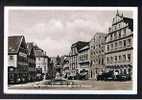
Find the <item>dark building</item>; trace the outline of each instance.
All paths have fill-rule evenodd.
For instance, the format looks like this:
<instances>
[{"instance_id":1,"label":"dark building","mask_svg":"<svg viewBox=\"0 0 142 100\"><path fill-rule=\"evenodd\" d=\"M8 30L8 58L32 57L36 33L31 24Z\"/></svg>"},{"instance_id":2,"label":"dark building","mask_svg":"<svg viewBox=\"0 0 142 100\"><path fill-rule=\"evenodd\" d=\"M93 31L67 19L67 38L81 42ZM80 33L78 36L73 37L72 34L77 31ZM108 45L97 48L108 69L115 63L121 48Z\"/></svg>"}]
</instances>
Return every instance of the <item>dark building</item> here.
<instances>
[{"instance_id":1,"label":"dark building","mask_svg":"<svg viewBox=\"0 0 142 100\"><path fill-rule=\"evenodd\" d=\"M79 62L78 71L79 75L83 77L82 78L84 77L84 79L88 79L89 77L89 73L88 75L89 71L90 59L89 54L90 56L89 48L90 50L89 44L89 42L87 45L81 48L78 52L79 52L78 57L78 64ZM80 78L81 78L81 77L80 76Z\"/></svg>"},{"instance_id":2,"label":"dark building","mask_svg":"<svg viewBox=\"0 0 142 100\"><path fill-rule=\"evenodd\" d=\"M13 83L26 82L28 79L28 68L27 57L28 59L27 55L28 51L27 53L27 47L24 36L9 36L8 39L8 81L9 83Z\"/></svg>"},{"instance_id":3,"label":"dark building","mask_svg":"<svg viewBox=\"0 0 142 100\"><path fill-rule=\"evenodd\" d=\"M36 80L36 59L34 51L34 44L30 42L28 44L27 42L28 56L28 61L29 75L29 81L33 81Z\"/></svg>"},{"instance_id":4,"label":"dark building","mask_svg":"<svg viewBox=\"0 0 142 100\"><path fill-rule=\"evenodd\" d=\"M69 60L69 64L70 76L74 77L74 75L75 77L78 71L79 66L78 61L78 52L80 49L88 44L88 43L89 42L79 41L77 42L73 44L72 43L71 50L69 56L70 57Z\"/></svg>"}]
</instances>

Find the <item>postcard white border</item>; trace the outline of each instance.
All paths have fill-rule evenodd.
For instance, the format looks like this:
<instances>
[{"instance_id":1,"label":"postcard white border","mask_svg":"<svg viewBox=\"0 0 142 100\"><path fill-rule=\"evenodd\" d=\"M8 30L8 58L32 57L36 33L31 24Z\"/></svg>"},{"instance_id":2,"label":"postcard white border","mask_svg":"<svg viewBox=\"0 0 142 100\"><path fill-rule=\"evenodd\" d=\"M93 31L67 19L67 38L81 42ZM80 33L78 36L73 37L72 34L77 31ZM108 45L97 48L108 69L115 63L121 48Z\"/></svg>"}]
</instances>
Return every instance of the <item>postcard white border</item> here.
<instances>
[{"instance_id":1,"label":"postcard white border","mask_svg":"<svg viewBox=\"0 0 142 100\"><path fill-rule=\"evenodd\" d=\"M3 83L4 85L4 93L9 94L137 94L137 60L137 52L138 54L137 47L137 42L138 38L137 37L138 33L137 28L138 30L138 8L136 7L30 7L22 6L18 7L14 6L5 6L4 9L4 74L3 79L4 79ZM101 11L114 11L118 10L133 11L133 19L134 23L133 28L134 29L133 34L134 32L133 39L133 48L134 46L133 53L133 75L132 86L132 90L28 90L24 89L20 90L16 89L8 89L8 80L7 82L8 75L7 68L8 64L8 60L7 56L8 52L8 11L10 10L68 10L83 10L90 11L88 10Z\"/></svg>"}]
</instances>

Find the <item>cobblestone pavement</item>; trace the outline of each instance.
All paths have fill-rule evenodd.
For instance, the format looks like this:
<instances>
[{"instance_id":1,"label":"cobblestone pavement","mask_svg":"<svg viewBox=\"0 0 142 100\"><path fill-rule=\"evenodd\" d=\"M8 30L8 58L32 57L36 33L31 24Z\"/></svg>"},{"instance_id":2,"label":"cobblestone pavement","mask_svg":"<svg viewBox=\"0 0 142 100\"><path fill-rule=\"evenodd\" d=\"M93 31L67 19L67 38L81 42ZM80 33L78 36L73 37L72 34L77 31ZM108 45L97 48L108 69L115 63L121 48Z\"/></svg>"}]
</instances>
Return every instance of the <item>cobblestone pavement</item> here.
<instances>
[{"instance_id":1,"label":"cobblestone pavement","mask_svg":"<svg viewBox=\"0 0 142 100\"><path fill-rule=\"evenodd\" d=\"M72 90L81 90L79 89L88 90L131 90L132 88L132 81L103 81L87 80L73 80L71 81L75 83L75 85L50 85L44 84L48 82L48 80L43 80L45 81L35 82L27 83L23 84L11 85L10 84L8 88L11 89L48 89L46 90L50 89L54 89L69 90L67 89Z\"/></svg>"}]
</instances>

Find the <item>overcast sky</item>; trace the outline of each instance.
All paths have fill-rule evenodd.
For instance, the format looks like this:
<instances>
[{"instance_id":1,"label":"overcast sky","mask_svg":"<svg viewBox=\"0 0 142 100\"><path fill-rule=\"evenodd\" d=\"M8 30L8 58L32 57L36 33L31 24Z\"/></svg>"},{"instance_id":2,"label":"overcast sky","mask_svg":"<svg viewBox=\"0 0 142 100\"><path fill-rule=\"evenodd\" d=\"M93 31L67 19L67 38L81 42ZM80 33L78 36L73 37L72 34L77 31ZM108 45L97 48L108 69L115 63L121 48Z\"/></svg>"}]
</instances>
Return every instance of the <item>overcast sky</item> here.
<instances>
[{"instance_id":1,"label":"overcast sky","mask_svg":"<svg viewBox=\"0 0 142 100\"><path fill-rule=\"evenodd\" d=\"M34 42L41 48L46 51L48 56L54 56L68 54L70 50L71 45L75 42L80 41L78 40L86 41L90 41L90 40L96 32L102 32L107 33L109 27L111 26L112 20L116 13L116 11L82 11L77 11L68 10L70 11L56 10L9 10L8 19L8 35L22 34L24 35L27 42ZM132 17L132 12L130 11L123 11L123 15L128 17ZM122 13L122 10L118 12Z\"/></svg>"}]
</instances>

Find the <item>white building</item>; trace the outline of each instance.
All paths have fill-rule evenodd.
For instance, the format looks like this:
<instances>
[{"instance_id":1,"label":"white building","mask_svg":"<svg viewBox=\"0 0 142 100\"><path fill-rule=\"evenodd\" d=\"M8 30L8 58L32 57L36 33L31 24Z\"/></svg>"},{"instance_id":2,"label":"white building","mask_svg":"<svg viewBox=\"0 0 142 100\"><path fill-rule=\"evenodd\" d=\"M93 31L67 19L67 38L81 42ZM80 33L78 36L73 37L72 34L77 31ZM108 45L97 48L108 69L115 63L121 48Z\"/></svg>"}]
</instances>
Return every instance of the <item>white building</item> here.
<instances>
[{"instance_id":1,"label":"white building","mask_svg":"<svg viewBox=\"0 0 142 100\"><path fill-rule=\"evenodd\" d=\"M106 44L105 49L106 53L106 69L109 71L114 71L114 73L129 75L130 75L132 70L133 48L133 19L123 16L123 14L121 14L117 11L116 15L114 17L112 22L112 26L109 29L109 31L106 38Z\"/></svg>"},{"instance_id":2,"label":"white building","mask_svg":"<svg viewBox=\"0 0 142 100\"><path fill-rule=\"evenodd\" d=\"M38 47L36 45L34 52L35 50L36 64L36 69L41 71L42 74L46 75L48 71L48 56L47 56L45 51L44 51Z\"/></svg>"},{"instance_id":3,"label":"white building","mask_svg":"<svg viewBox=\"0 0 142 100\"><path fill-rule=\"evenodd\" d=\"M104 64L105 58L105 38L106 34L98 32L93 36L93 37L90 42L90 68L89 72L91 80L92 79L97 79L97 76L101 74L103 71L105 67L105 62Z\"/></svg>"}]
</instances>

